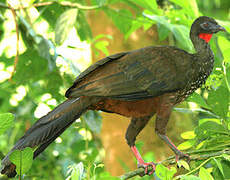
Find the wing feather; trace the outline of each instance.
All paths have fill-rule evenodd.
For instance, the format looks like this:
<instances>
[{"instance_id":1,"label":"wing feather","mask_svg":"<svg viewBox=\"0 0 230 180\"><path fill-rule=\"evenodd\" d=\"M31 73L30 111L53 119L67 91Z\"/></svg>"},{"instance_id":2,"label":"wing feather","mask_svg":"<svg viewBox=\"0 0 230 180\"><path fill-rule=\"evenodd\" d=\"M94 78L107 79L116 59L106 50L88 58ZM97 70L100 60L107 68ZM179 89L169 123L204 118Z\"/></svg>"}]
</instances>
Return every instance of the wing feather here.
<instances>
[{"instance_id":1,"label":"wing feather","mask_svg":"<svg viewBox=\"0 0 230 180\"><path fill-rule=\"evenodd\" d=\"M126 100L135 100L158 96L164 93L176 91L181 88L185 87L187 82L188 76L185 76L186 70L191 64L184 61L191 61L190 55L184 51L179 51L177 48L167 47L148 47L134 51L123 53L121 53L113 58L108 57L102 60L104 62L99 62L91 67L80 75L80 78L77 78L74 85L67 91L67 95L71 97L88 96L95 96ZM172 53L179 53L178 57L175 58L175 54ZM181 63L184 65L180 67Z\"/></svg>"}]
</instances>

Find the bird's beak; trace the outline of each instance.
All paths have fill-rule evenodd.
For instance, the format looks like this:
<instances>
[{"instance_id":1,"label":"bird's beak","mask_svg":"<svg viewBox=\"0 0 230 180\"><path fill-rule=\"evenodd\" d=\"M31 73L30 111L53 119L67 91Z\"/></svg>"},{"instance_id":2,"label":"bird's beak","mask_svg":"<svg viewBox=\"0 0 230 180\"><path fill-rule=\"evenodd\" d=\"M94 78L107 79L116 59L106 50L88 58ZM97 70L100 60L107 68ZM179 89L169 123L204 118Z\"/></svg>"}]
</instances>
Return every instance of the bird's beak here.
<instances>
[{"instance_id":1,"label":"bird's beak","mask_svg":"<svg viewBox=\"0 0 230 180\"><path fill-rule=\"evenodd\" d=\"M218 24L217 29L218 31L222 31L226 32L226 29L223 27L219 25Z\"/></svg>"}]
</instances>

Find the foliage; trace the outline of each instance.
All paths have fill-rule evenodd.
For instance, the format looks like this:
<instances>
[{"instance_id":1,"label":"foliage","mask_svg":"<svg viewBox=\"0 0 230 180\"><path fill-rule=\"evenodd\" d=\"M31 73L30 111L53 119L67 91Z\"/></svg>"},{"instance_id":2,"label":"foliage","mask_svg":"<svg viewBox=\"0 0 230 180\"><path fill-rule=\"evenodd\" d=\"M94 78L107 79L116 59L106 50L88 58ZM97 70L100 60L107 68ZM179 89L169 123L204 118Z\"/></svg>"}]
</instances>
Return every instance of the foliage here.
<instances>
[{"instance_id":1,"label":"foliage","mask_svg":"<svg viewBox=\"0 0 230 180\"><path fill-rule=\"evenodd\" d=\"M0 134L2 134L9 128L13 126L14 115L10 113L2 113L4 114L0 114L0 123L1 125L0 130Z\"/></svg>"},{"instance_id":2,"label":"foliage","mask_svg":"<svg viewBox=\"0 0 230 180\"><path fill-rule=\"evenodd\" d=\"M160 164L156 166L156 172L155 170L156 176L160 179L164 180L168 180L172 179L176 172L176 168L174 167L173 167L170 169L167 168L161 164Z\"/></svg>"},{"instance_id":3,"label":"foliage","mask_svg":"<svg viewBox=\"0 0 230 180\"><path fill-rule=\"evenodd\" d=\"M90 26L88 12L92 10L97 12L102 11L110 18L126 39L137 29L147 30L155 25L157 30L160 41L166 40L171 45L175 45L190 52L194 52L189 37L189 29L192 22L195 18L201 15L211 14L207 7L215 7L217 1L173 0L166 1L146 0L94 0L88 1L84 0L76 1L39 1L30 0L20 1L8 1L0 0L0 50L1 54L0 67L0 80L1 84L0 95L0 112L5 114L0 114L0 133L6 132L0 136L0 147L1 153L7 153L14 143L36 119L47 113L51 109L64 100L63 93L72 83L76 75L91 63L91 56L78 56L85 52L89 54L91 45L92 52L96 55L100 53L109 54L107 47L112 36L102 34L94 37ZM226 34L212 38L211 45L215 55L215 66L212 74L204 87L187 99L187 108L175 108L175 111L186 113L195 113L199 120L194 131L183 133L181 137L186 140L179 146L182 150L193 149L193 153L200 155L225 149L229 149L230 121L229 105L230 77L230 70L229 65L230 53L229 49L230 45L229 38ZM83 116L48 148L34 163L27 175L40 179L117 179L106 172L101 164L103 157L103 148L99 139L92 134L101 132L101 119L97 113L89 112ZM187 179L229 179L230 156L224 153L223 155L197 161L189 167L184 162L180 162L179 167L185 167L185 172L175 178ZM174 168L169 170L162 165L158 165L156 175L162 179L172 178L175 172ZM229 8L230 2L220 0L218 7ZM230 33L230 23L226 20L219 21ZM16 119L13 124L13 115L4 112L10 112L16 115ZM220 18L228 16L221 14ZM205 10L204 14L199 10ZM4 131L9 128L8 132Z\"/></svg>"},{"instance_id":4,"label":"foliage","mask_svg":"<svg viewBox=\"0 0 230 180\"><path fill-rule=\"evenodd\" d=\"M13 152L12 153L10 156L10 161L16 165L16 170L17 174L21 175L26 173L30 168L32 166L33 158L33 150L30 148L28 147L22 150L17 150Z\"/></svg>"}]
</instances>

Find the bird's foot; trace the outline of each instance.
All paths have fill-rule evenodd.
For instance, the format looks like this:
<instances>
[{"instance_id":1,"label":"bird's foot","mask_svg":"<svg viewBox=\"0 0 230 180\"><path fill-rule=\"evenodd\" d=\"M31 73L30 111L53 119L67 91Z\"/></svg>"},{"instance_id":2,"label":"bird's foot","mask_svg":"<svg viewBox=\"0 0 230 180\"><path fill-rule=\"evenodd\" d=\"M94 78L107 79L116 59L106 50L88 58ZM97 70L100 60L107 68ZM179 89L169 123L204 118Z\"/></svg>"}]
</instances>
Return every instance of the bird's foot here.
<instances>
[{"instance_id":1,"label":"bird's foot","mask_svg":"<svg viewBox=\"0 0 230 180\"><path fill-rule=\"evenodd\" d=\"M148 175L152 175L154 173L156 166L156 164L152 162L144 163L146 162L142 163L138 163L138 168L141 168L139 167L144 168L144 174L140 176ZM149 172L149 167L153 167L152 168Z\"/></svg>"},{"instance_id":2,"label":"bird's foot","mask_svg":"<svg viewBox=\"0 0 230 180\"><path fill-rule=\"evenodd\" d=\"M158 134L161 139L167 144L168 144L168 145L172 150L175 154L176 156L176 162L177 162L181 159L188 159L186 160L190 161L190 156L187 154L185 154L179 150L169 138L164 134Z\"/></svg>"},{"instance_id":3,"label":"bird's foot","mask_svg":"<svg viewBox=\"0 0 230 180\"><path fill-rule=\"evenodd\" d=\"M152 162L145 163L138 150L135 145L130 147L132 148L131 149L135 156L137 160L138 164L138 168L140 167L144 168L144 173L142 174L139 175L141 176L154 174L153 173L155 170L156 166L157 165ZM150 169L149 171L149 167L152 167L151 171Z\"/></svg>"},{"instance_id":4,"label":"bird's foot","mask_svg":"<svg viewBox=\"0 0 230 180\"><path fill-rule=\"evenodd\" d=\"M176 163L177 162L181 159L185 159L189 161L190 161L190 156L189 155L182 152L178 150L176 153L176 157L175 155L176 159Z\"/></svg>"}]
</instances>

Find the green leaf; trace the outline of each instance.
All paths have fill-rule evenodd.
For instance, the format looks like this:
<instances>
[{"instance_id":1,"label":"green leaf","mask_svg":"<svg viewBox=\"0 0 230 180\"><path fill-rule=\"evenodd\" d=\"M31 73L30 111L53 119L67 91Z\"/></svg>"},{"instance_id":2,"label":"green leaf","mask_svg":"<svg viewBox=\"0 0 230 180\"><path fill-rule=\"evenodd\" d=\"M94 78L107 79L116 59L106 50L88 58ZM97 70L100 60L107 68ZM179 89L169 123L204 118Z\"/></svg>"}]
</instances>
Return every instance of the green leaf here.
<instances>
[{"instance_id":1,"label":"green leaf","mask_svg":"<svg viewBox=\"0 0 230 180\"><path fill-rule=\"evenodd\" d=\"M190 171L190 169L189 165L186 161L182 160L179 160L177 163L179 167L180 169L180 167L184 167L186 170Z\"/></svg>"},{"instance_id":2,"label":"green leaf","mask_svg":"<svg viewBox=\"0 0 230 180\"><path fill-rule=\"evenodd\" d=\"M48 40L42 36L37 34L33 28L31 23L27 22L27 20L21 16L20 17L20 25L23 30L21 33L23 40L26 46L29 48L35 47L35 48L38 52L40 56L48 60L49 65L49 69L52 70L56 67L55 60L56 54L56 50L53 44L50 40ZM55 51L53 55L50 54L51 50Z\"/></svg>"},{"instance_id":3,"label":"green leaf","mask_svg":"<svg viewBox=\"0 0 230 180\"><path fill-rule=\"evenodd\" d=\"M48 60L48 66L50 71L53 71L56 67L56 61L55 61L57 56L56 49L52 42L48 40L43 37L40 37L41 39L37 45L37 50L40 56ZM53 49L54 53L53 55L50 53Z\"/></svg>"},{"instance_id":4,"label":"green leaf","mask_svg":"<svg viewBox=\"0 0 230 180\"><path fill-rule=\"evenodd\" d=\"M168 35L171 30L172 32L173 26L173 25L169 23L165 16L149 15L151 14L144 13L143 15L148 18L152 20L157 23L158 29L159 40L161 41L165 39Z\"/></svg>"},{"instance_id":5,"label":"green leaf","mask_svg":"<svg viewBox=\"0 0 230 180\"><path fill-rule=\"evenodd\" d=\"M183 25L171 24L169 23L165 16L162 16L152 15L144 13L143 15L148 18L158 23L158 27L162 28L166 28L173 33L174 36L179 43L182 47L190 51L191 51L193 46L191 42L188 37L189 37L189 28ZM166 33L168 32L165 29ZM165 34L164 36L166 36Z\"/></svg>"},{"instance_id":6,"label":"green leaf","mask_svg":"<svg viewBox=\"0 0 230 180\"><path fill-rule=\"evenodd\" d=\"M21 150L16 150L13 152L12 153L9 158L11 162L15 164L16 166L16 170L17 174L23 175L24 174L31 168L33 161L33 150L31 148L27 147L25 149Z\"/></svg>"},{"instance_id":7,"label":"green leaf","mask_svg":"<svg viewBox=\"0 0 230 180\"><path fill-rule=\"evenodd\" d=\"M226 87L222 86L220 86L215 92L214 90L209 93L207 101L208 104L216 114L224 118L226 118L227 114L229 110L229 93Z\"/></svg>"},{"instance_id":8,"label":"green leaf","mask_svg":"<svg viewBox=\"0 0 230 180\"><path fill-rule=\"evenodd\" d=\"M227 132L223 126L215 122L209 121L203 123L202 124L197 127L196 126L195 132L197 135L197 137L203 139L208 137L212 135L214 135L218 132L225 132L225 131Z\"/></svg>"},{"instance_id":9,"label":"green leaf","mask_svg":"<svg viewBox=\"0 0 230 180\"><path fill-rule=\"evenodd\" d=\"M41 10L43 11L39 14L42 16L43 20L44 19L49 23L50 27L52 30L52 32L55 28L56 23L59 16L64 12L65 12L65 7L58 3L52 3L54 4L50 4L50 5L45 7L45 10Z\"/></svg>"},{"instance_id":10,"label":"green leaf","mask_svg":"<svg viewBox=\"0 0 230 180\"><path fill-rule=\"evenodd\" d=\"M187 1L183 0L169 0L174 3L182 8L183 8L185 14L186 13L188 15L193 18L197 17L199 14L199 10L197 6L196 0L191 0Z\"/></svg>"},{"instance_id":11,"label":"green leaf","mask_svg":"<svg viewBox=\"0 0 230 180\"><path fill-rule=\"evenodd\" d=\"M34 82L41 79L42 78L44 78L45 74L47 71L47 60L38 55L37 51L36 51L33 49L27 49L27 51L19 56L19 60L16 68L16 72L14 76L13 75L13 80L18 83L22 84L26 84L30 82Z\"/></svg>"},{"instance_id":12,"label":"green leaf","mask_svg":"<svg viewBox=\"0 0 230 180\"><path fill-rule=\"evenodd\" d=\"M195 143L195 141L193 140L190 140L186 141L178 145L177 148L180 150L186 150L193 147Z\"/></svg>"},{"instance_id":13,"label":"green leaf","mask_svg":"<svg viewBox=\"0 0 230 180\"><path fill-rule=\"evenodd\" d=\"M156 167L155 174L156 172L157 177L161 179L162 180L169 180L173 179L174 174L177 172L175 167L173 167L169 169L162 165L163 164L158 164Z\"/></svg>"},{"instance_id":14,"label":"green leaf","mask_svg":"<svg viewBox=\"0 0 230 180\"><path fill-rule=\"evenodd\" d=\"M11 127L12 127L14 118L14 115L10 113L2 113L4 114L0 114L0 125L1 123L0 128L0 135L4 133L5 131Z\"/></svg>"},{"instance_id":15,"label":"green leaf","mask_svg":"<svg viewBox=\"0 0 230 180\"><path fill-rule=\"evenodd\" d=\"M169 23L166 17L164 16L151 15L146 13L143 13L143 15L149 19L154 21L158 23L163 27L167 28L168 30L172 31L173 25Z\"/></svg>"},{"instance_id":16,"label":"green leaf","mask_svg":"<svg viewBox=\"0 0 230 180\"><path fill-rule=\"evenodd\" d=\"M148 9L150 11L156 12L156 11L158 7L157 2L156 4L156 0L137 0L133 1L133 2L139 5L145 9Z\"/></svg>"},{"instance_id":17,"label":"green leaf","mask_svg":"<svg viewBox=\"0 0 230 180\"><path fill-rule=\"evenodd\" d=\"M212 118L203 118L205 119L200 119L199 122L199 126L204 123L209 121L214 122L221 125L222 124L220 119Z\"/></svg>"},{"instance_id":18,"label":"green leaf","mask_svg":"<svg viewBox=\"0 0 230 180\"><path fill-rule=\"evenodd\" d=\"M225 177L222 165L220 161L215 158L212 159L215 161L215 162L218 168L223 176L224 177Z\"/></svg>"},{"instance_id":19,"label":"green leaf","mask_svg":"<svg viewBox=\"0 0 230 180\"><path fill-rule=\"evenodd\" d=\"M112 10L114 9L104 8L105 13L110 17L118 29L124 34L128 33L130 29L132 26L132 13L129 11L125 9L123 9L118 11Z\"/></svg>"},{"instance_id":20,"label":"green leaf","mask_svg":"<svg viewBox=\"0 0 230 180\"><path fill-rule=\"evenodd\" d=\"M79 35L81 41L90 40L93 38L91 29L85 16L84 12L80 11L79 12L77 18L76 26L78 35Z\"/></svg>"},{"instance_id":21,"label":"green leaf","mask_svg":"<svg viewBox=\"0 0 230 180\"><path fill-rule=\"evenodd\" d=\"M61 45L66 39L67 38L70 31L74 26L78 12L78 9L74 8L66 10L64 13L63 12L57 20L55 28L55 43L59 45Z\"/></svg>"},{"instance_id":22,"label":"green leaf","mask_svg":"<svg viewBox=\"0 0 230 180\"><path fill-rule=\"evenodd\" d=\"M207 109L211 109L207 104L201 95L195 92L190 96L188 97L186 101L190 102L194 102L200 106Z\"/></svg>"},{"instance_id":23,"label":"green leaf","mask_svg":"<svg viewBox=\"0 0 230 180\"><path fill-rule=\"evenodd\" d=\"M169 30L169 29L164 27L162 24L158 23L157 22L158 29L157 29L160 42L161 41L165 40L168 36L170 31Z\"/></svg>"},{"instance_id":24,"label":"green leaf","mask_svg":"<svg viewBox=\"0 0 230 180\"><path fill-rule=\"evenodd\" d=\"M207 138L204 142L203 140L205 148L210 148L211 150L211 148L215 149L219 147L222 147L223 149L228 146L229 141L230 143L229 138L229 132L228 134L225 130L225 132L218 132L215 134L213 133L211 138Z\"/></svg>"},{"instance_id":25,"label":"green leaf","mask_svg":"<svg viewBox=\"0 0 230 180\"><path fill-rule=\"evenodd\" d=\"M225 160L230 161L230 155L226 154L222 154L222 156Z\"/></svg>"},{"instance_id":26,"label":"green leaf","mask_svg":"<svg viewBox=\"0 0 230 180\"><path fill-rule=\"evenodd\" d=\"M199 149L204 146L205 142L206 141L203 141L197 145L196 148L197 149Z\"/></svg>"},{"instance_id":27,"label":"green leaf","mask_svg":"<svg viewBox=\"0 0 230 180\"><path fill-rule=\"evenodd\" d=\"M203 167L201 167L199 172L199 176L201 180L213 180L213 178L209 172Z\"/></svg>"},{"instance_id":28,"label":"green leaf","mask_svg":"<svg viewBox=\"0 0 230 180\"><path fill-rule=\"evenodd\" d=\"M184 139L192 139L196 137L196 136L194 132L195 131L186 131L188 132L181 133L181 137Z\"/></svg>"},{"instance_id":29,"label":"green leaf","mask_svg":"<svg viewBox=\"0 0 230 180\"><path fill-rule=\"evenodd\" d=\"M141 17L137 17L136 19L132 21L132 24L128 32L126 32L124 37L126 38L124 39L128 39L128 38L133 32L142 27L145 29L143 30L149 29L152 25L152 23L147 23L147 22L143 24L142 21L143 23L144 19L141 15Z\"/></svg>"},{"instance_id":30,"label":"green leaf","mask_svg":"<svg viewBox=\"0 0 230 180\"><path fill-rule=\"evenodd\" d=\"M230 179L230 170L229 172L230 166L230 162L226 161L221 161L221 164L223 168L223 170L225 174L225 179L228 180Z\"/></svg>"},{"instance_id":31,"label":"green leaf","mask_svg":"<svg viewBox=\"0 0 230 180\"><path fill-rule=\"evenodd\" d=\"M107 38L111 40L114 38L110 35L104 34L100 34L98 35L95 37L94 36L93 42L94 42L102 38Z\"/></svg>"},{"instance_id":32,"label":"green leaf","mask_svg":"<svg viewBox=\"0 0 230 180\"><path fill-rule=\"evenodd\" d=\"M58 71L53 71L48 73L47 72L47 77L50 77L44 80L44 83L42 87L46 89L46 93L51 93L49 94L56 95L56 96L60 93L59 90L60 88L63 84L63 79Z\"/></svg>"},{"instance_id":33,"label":"green leaf","mask_svg":"<svg viewBox=\"0 0 230 180\"><path fill-rule=\"evenodd\" d=\"M109 51L108 51L107 47L109 44L109 42L105 40L102 40L95 43L95 48L96 48L101 51L107 56L109 55Z\"/></svg>"},{"instance_id":34,"label":"green leaf","mask_svg":"<svg viewBox=\"0 0 230 180\"><path fill-rule=\"evenodd\" d=\"M86 123L90 129L91 130L94 132L99 133L100 133L102 124L102 119L99 113L94 111L90 111L92 110L88 111L83 115L83 117Z\"/></svg>"},{"instance_id":35,"label":"green leaf","mask_svg":"<svg viewBox=\"0 0 230 180\"><path fill-rule=\"evenodd\" d=\"M181 180L202 180L198 177L193 175L188 175L190 176L181 176Z\"/></svg>"},{"instance_id":36,"label":"green leaf","mask_svg":"<svg viewBox=\"0 0 230 180\"><path fill-rule=\"evenodd\" d=\"M193 46L189 38L189 30L186 26L182 25L173 25L173 28L170 30L172 31L174 36L181 46L189 51L191 51Z\"/></svg>"},{"instance_id":37,"label":"green leaf","mask_svg":"<svg viewBox=\"0 0 230 180\"><path fill-rule=\"evenodd\" d=\"M219 38L218 36L218 45L219 45L224 57L224 61L229 63L230 61L230 43L228 39L224 37L220 36Z\"/></svg>"}]
</instances>

